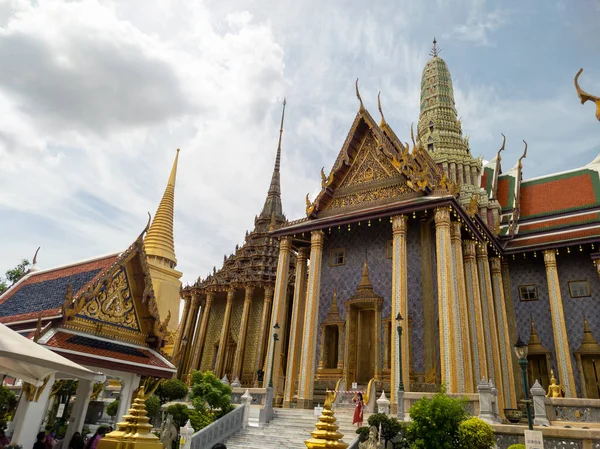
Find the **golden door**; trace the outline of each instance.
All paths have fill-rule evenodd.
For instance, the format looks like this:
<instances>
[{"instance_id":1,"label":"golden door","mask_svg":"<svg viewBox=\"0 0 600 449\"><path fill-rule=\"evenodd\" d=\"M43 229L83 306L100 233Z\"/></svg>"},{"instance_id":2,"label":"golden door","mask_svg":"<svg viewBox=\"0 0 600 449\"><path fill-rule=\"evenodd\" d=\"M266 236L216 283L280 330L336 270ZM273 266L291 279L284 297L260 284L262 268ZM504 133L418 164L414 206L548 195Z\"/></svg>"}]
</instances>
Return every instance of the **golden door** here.
<instances>
[{"instance_id":1,"label":"golden door","mask_svg":"<svg viewBox=\"0 0 600 449\"><path fill-rule=\"evenodd\" d=\"M374 328L375 326L375 310L371 309L369 310L359 310L357 319L356 340L357 353L356 354L356 382L360 384L367 384L370 379L374 377L375 357L375 351L376 345Z\"/></svg>"}]
</instances>

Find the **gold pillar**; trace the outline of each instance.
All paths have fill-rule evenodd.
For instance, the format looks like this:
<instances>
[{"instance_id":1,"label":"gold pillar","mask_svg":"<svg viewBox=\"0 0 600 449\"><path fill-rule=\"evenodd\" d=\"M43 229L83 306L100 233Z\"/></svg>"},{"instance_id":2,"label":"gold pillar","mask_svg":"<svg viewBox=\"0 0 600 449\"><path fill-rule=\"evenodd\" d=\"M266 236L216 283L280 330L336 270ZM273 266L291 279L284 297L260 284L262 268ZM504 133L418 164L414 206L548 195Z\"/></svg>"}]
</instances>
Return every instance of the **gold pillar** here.
<instances>
[{"instance_id":1,"label":"gold pillar","mask_svg":"<svg viewBox=\"0 0 600 449\"><path fill-rule=\"evenodd\" d=\"M200 324L197 328L197 334L194 343L194 356L188 370L188 374L193 370L199 369L200 362L202 357L208 324L210 316L211 306L215 296L215 292L208 292L206 297L204 306L202 308L202 318Z\"/></svg>"},{"instance_id":2,"label":"gold pillar","mask_svg":"<svg viewBox=\"0 0 600 449\"><path fill-rule=\"evenodd\" d=\"M188 343L190 346L190 353L188 359L189 362L185 368L185 374L189 373L193 370L196 369L196 365L199 358L198 341L201 331L201 323L203 320L205 309L202 305L200 300L199 311L197 315L195 331L192 339Z\"/></svg>"},{"instance_id":3,"label":"gold pillar","mask_svg":"<svg viewBox=\"0 0 600 449\"><path fill-rule=\"evenodd\" d=\"M511 290L509 267L509 264L507 260L503 258L501 262L502 280L504 293L506 312L508 321L509 333L509 342L516 342L517 337L515 317L514 306ZM521 377L518 373L518 359L514 351L511 351L512 359L512 365L517 372L515 376L514 383L515 392L522 392Z\"/></svg>"},{"instance_id":4,"label":"gold pillar","mask_svg":"<svg viewBox=\"0 0 600 449\"><path fill-rule=\"evenodd\" d=\"M476 242L473 240L463 241L463 254L465 281L469 320L473 365L474 380L476 385L483 379L488 379L488 375L486 359L486 342L483 316L476 260Z\"/></svg>"},{"instance_id":5,"label":"gold pillar","mask_svg":"<svg viewBox=\"0 0 600 449\"><path fill-rule=\"evenodd\" d=\"M191 301L190 296L185 295L187 296L183 296L184 306L183 314L182 315L182 319L179 325L179 330L176 341L174 347L174 352L173 357L176 361L177 359L181 360L181 344L185 330L188 318Z\"/></svg>"},{"instance_id":6,"label":"gold pillar","mask_svg":"<svg viewBox=\"0 0 600 449\"><path fill-rule=\"evenodd\" d=\"M267 349L264 372L265 376L263 383L263 388L267 387L272 373L274 393L278 391L279 374L281 361L283 325L286 302L287 298L291 248L292 236L286 236L281 238L280 243L278 264L277 268L273 307L270 325L267 334ZM278 333L280 337L273 350L273 328L276 323L281 327Z\"/></svg>"},{"instance_id":7,"label":"gold pillar","mask_svg":"<svg viewBox=\"0 0 600 449\"><path fill-rule=\"evenodd\" d=\"M344 346L343 342L345 341L345 324L341 322L338 326L338 357L337 370L343 370L344 364Z\"/></svg>"},{"instance_id":8,"label":"gold pillar","mask_svg":"<svg viewBox=\"0 0 600 449\"><path fill-rule=\"evenodd\" d=\"M407 260L406 243L408 218L404 215L392 216L392 231L393 235L392 246L392 282L391 319L393 324L399 312L404 321L403 324L408 323L408 293ZM392 405L397 406L397 400L396 396L400 378L400 371L399 350L400 346L399 337L394 325L392 325L392 355L390 375L390 386L391 394L390 401ZM410 391L410 382L409 378L410 370L409 356L410 344L407 331L402 340L402 374L405 391ZM405 330L408 327L404 325Z\"/></svg>"},{"instance_id":9,"label":"gold pillar","mask_svg":"<svg viewBox=\"0 0 600 449\"><path fill-rule=\"evenodd\" d=\"M233 380L237 379L241 381L243 356L245 349L246 335L247 331L249 314L252 303L252 298L254 290L254 287L250 286L245 286L245 297L242 314L235 357L234 361Z\"/></svg>"},{"instance_id":10,"label":"gold pillar","mask_svg":"<svg viewBox=\"0 0 600 449\"><path fill-rule=\"evenodd\" d=\"M488 375L493 381L498 391L498 402L501 415L502 410L505 406L504 390L503 385L504 380L502 373L500 359L500 347L498 339L497 320L495 310L490 270L487 248L486 244L478 244L476 248L478 268L478 273L480 284L480 292L484 321L485 336L488 371Z\"/></svg>"},{"instance_id":11,"label":"gold pillar","mask_svg":"<svg viewBox=\"0 0 600 449\"><path fill-rule=\"evenodd\" d=\"M431 232L431 219L426 219L420 223L421 245L422 292L423 304L423 319L425 351L425 379L426 383L435 384L437 379L436 331L436 325L433 277L433 258ZM391 317L393 326L393 319L396 317Z\"/></svg>"},{"instance_id":12,"label":"gold pillar","mask_svg":"<svg viewBox=\"0 0 600 449\"><path fill-rule=\"evenodd\" d=\"M233 299L235 295L235 288L231 287L227 291L227 299L221 332L215 368L215 375L220 378L224 375L224 367L227 350L227 344Z\"/></svg>"},{"instance_id":13,"label":"gold pillar","mask_svg":"<svg viewBox=\"0 0 600 449\"><path fill-rule=\"evenodd\" d=\"M319 315L321 272L324 234L321 230L316 230L311 232L311 240L310 263L307 292L307 297L305 311L305 326L303 330L302 348L299 379L298 384L298 393L297 408L312 408L314 385L316 356L317 334Z\"/></svg>"},{"instance_id":14,"label":"gold pillar","mask_svg":"<svg viewBox=\"0 0 600 449\"><path fill-rule=\"evenodd\" d=\"M376 344L375 361L374 378L376 382L380 382L382 379L382 361L381 357L382 349L382 304L378 303L376 306L375 315L375 340ZM407 337L406 340L410 340ZM407 374L407 379L409 377Z\"/></svg>"},{"instance_id":15,"label":"gold pillar","mask_svg":"<svg viewBox=\"0 0 600 449\"><path fill-rule=\"evenodd\" d=\"M461 392L460 387L458 368L463 366L462 351L460 340L460 328L454 320L454 309L457 293L454 287L455 270L452 261L451 235L450 230L451 224L449 207L436 208L435 215L436 241L439 321L441 371L442 381L446 386L449 393ZM464 376L462 381L464 386Z\"/></svg>"},{"instance_id":16,"label":"gold pillar","mask_svg":"<svg viewBox=\"0 0 600 449\"><path fill-rule=\"evenodd\" d=\"M457 295L453 309L454 314L453 319L454 325L460 334L461 347L463 358L463 364L457 367L459 374L459 388L461 392L465 392L474 393L476 386L474 382L472 366L472 356L468 309L466 296L465 279L462 250L461 225L458 221L451 224L452 259L455 270L454 285Z\"/></svg>"},{"instance_id":17,"label":"gold pillar","mask_svg":"<svg viewBox=\"0 0 600 449\"><path fill-rule=\"evenodd\" d=\"M572 365L571 356L567 334L558 274L555 254L554 250L544 250L544 258L548 287L548 294L552 321L555 346L555 352L560 382L563 386L565 391L565 397L577 397Z\"/></svg>"},{"instance_id":18,"label":"gold pillar","mask_svg":"<svg viewBox=\"0 0 600 449\"><path fill-rule=\"evenodd\" d=\"M267 328L271 312L274 289L270 287L265 287L264 292L263 306L260 327L257 345L257 349L255 369L255 379L254 386L259 387L257 374L259 370L264 368L263 364L265 356L265 349L267 345Z\"/></svg>"},{"instance_id":19,"label":"gold pillar","mask_svg":"<svg viewBox=\"0 0 600 449\"><path fill-rule=\"evenodd\" d=\"M512 361L513 345L515 343L510 341L510 335L507 315L506 310L501 268L501 261L499 257L490 258L491 268L492 285L494 300L498 331L498 340L500 351L500 361L502 369L505 403L506 408L517 408L517 403L515 385L514 367Z\"/></svg>"},{"instance_id":20,"label":"gold pillar","mask_svg":"<svg viewBox=\"0 0 600 449\"><path fill-rule=\"evenodd\" d=\"M188 370L189 361L191 352L192 352L193 334L196 324L197 317L200 304L200 299L198 294L192 294L191 303L183 337L182 338L182 342L184 338L186 342L179 363L181 368L180 372L183 377Z\"/></svg>"}]
</instances>

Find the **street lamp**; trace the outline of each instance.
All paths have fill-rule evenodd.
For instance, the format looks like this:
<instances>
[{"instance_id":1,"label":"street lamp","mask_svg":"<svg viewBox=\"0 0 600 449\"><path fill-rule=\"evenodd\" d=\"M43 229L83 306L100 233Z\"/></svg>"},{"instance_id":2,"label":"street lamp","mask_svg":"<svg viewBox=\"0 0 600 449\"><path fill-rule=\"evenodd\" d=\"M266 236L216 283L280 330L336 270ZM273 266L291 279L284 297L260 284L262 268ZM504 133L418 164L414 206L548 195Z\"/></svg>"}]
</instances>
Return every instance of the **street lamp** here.
<instances>
[{"instance_id":1,"label":"street lamp","mask_svg":"<svg viewBox=\"0 0 600 449\"><path fill-rule=\"evenodd\" d=\"M529 395L529 389L527 375L527 368L528 362L527 358L528 352L528 345L523 342L519 336L514 346L515 353L518 358L518 362L521 369L523 388L524 386L524 401L526 406L526 410L528 422L529 430L533 430L532 418L531 415Z\"/></svg>"},{"instance_id":2,"label":"street lamp","mask_svg":"<svg viewBox=\"0 0 600 449\"><path fill-rule=\"evenodd\" d=\"M396 317L398 337L399 337L399 380L398 391L404 391L403 377L402 366L402 327L401 323L403 319L399 311Z\"/></svg>"},{"instance_id":3,"label":"street lamp","mask_svg":"<svg viewBox=\"0 0 600 449\"><path fill-rule=\"evenodd\" d=\"M278 334L277 332L279 328L279 326L277 320L274 326L273 325L274 330L273 337L273 343L272 360L270 372L270 377L269 384L268 386L272 388L273 386L273 373L274 369L275 353L275 347L278 340Z\"/></svg>"}]
</instances>

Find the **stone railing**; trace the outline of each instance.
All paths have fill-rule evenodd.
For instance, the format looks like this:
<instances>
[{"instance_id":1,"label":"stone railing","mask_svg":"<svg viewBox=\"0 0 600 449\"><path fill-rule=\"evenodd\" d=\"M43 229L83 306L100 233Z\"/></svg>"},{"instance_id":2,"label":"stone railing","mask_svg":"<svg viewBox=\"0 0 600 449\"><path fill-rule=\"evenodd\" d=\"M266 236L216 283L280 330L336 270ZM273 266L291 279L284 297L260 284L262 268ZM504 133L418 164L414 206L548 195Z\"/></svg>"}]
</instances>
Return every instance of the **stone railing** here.
<instances>
[{"instance_id":1,"label":"stone railing","mask_svg":"<svg viewBox=\"0 0 600 449\"><path fill-rule=\"evenodd\" d=\"M357 437L352 441L350 442L348 448L346 449L358 449L359 447L359 437Z\"/></svg>"},{"instance_id":2,"label":"stone railing","mask_svg":"<svg viewBox=\"0 0 600 449\"><path fill-rule=\"evenodd\" d=\"M236 387L232 387L232 404L243 404L242 397L247 390L252 397L252 404L257 405L264 404L266 396L266 388L250 388Z\"/></svg>"},{"instance_id":3,"label":"stone railing","mask_svg":"<svg viewBox=\"0 0 600 449\"><path fill-rule=\"evenodd\" d=\"M600 399L570 398L545 398L546 410L549 421L593 423L600 423Z\"/></svg>"},{"instance_id":4,"label":"stone railing","mask_svg":"<svg viewBox=\"0 0 600 449\"><path fill-rule=\"evenodd\" d=\"M249 405L239 405L234 410L192 435L191 449L202 449L211 448L214 444L223 442L228 438L237 432L243 429L244 425L244 410Z\"/></svg>"},{"instance_id":5,"label":"stone railing","mask_svg":"<svg viewBox=\"0 0 600 449\"><path fill-rule=\"evenodd\" d=\"M544 449L600 449L600 429L592 429L534 426L534 430L538 430L542 432L544 441ZM498 449L507 449L510 445L519 443L524 444L524 431L528 427L521 425L502 425L496 424L492 426L494 430Z\"/></svg>"}]
</instances>

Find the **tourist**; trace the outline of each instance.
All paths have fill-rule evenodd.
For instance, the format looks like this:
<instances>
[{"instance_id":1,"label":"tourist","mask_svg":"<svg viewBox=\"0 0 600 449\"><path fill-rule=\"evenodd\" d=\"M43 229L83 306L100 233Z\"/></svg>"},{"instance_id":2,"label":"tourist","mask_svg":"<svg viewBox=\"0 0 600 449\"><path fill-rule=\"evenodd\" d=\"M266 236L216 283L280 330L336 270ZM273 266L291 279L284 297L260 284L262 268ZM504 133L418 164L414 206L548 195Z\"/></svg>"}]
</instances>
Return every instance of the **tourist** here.
<instances>
[{"instance_id":1,"label":"tourist","mask_svg":"<svg viewBox=\"0 0 600 449\"><path fill-rule=\"evenodd\" d=\"M88 440L85 445L85 449L96 449L96 447L100 439L104 437L107 432L108 429L105 427L99 427L96 431L96 433L89 439Z\"/></svg>"},{"instance_id":2,"label":"tourist","mask_svg":"<svg viewBox=\"0 0 600 449\"><path fill-rule=\"evenodd\" d=\"M81 432L75 432L69 444L69 448L67 449L83 449L84 443L83 438L80 433Z\"/></svg>"},{"instance_id":3,"label":"tourist","mask_svg":"<svg viewBox=\"0 0 600 449\"><path fill-rule=\"evenodd\" d=\"M362 393L358 392L360 393L355 394L352 400L356 403L352 424L357 424L358 427L361 427L363 422L363 417L365 405L364 404Z\"/></svg>"},{"instance_id":4,"label":"tourist","mask_svg":"<svg viewBox=\"0 0 600 449\"><path fill-rule=\"evenodd\" d=\"M225 444L220 443L216 443L216 444L212 446L212 449L227 449Z\"/></svg>"},{"instance_id":5,"label":"tourist","mask_svg":"<svg viewBox=\"0 0 600 449\"><path fill-rule=\"evenodd\" d=\"M10 441L5 434L5 431L1 429L0 430L0 446L5 447L9 445L10 443Z\"/></svg>"},{"instance_id":6,"label":"tourist","mask_svg":"<svg viewBox=\"0 0 600 449\"><path fill-rule=\"evenodd\" d=\"M56 440L54 438L54 433L50 432L51 433L48 433L45 439L44 445L45 449L53 449L54 445L56 444Z\"/></svg>"},{"instance_id":7,"label":"tourist","mask_svg":"<svg viewBox=\"0 0 600 449\"><path fill-rule=\"evenodd\" d=\"M33 449L45 449L44 440L45 442L46 437L46 433L42 431L37 434L36 441L33 446Z\"/></svg>"}]
</instances>

